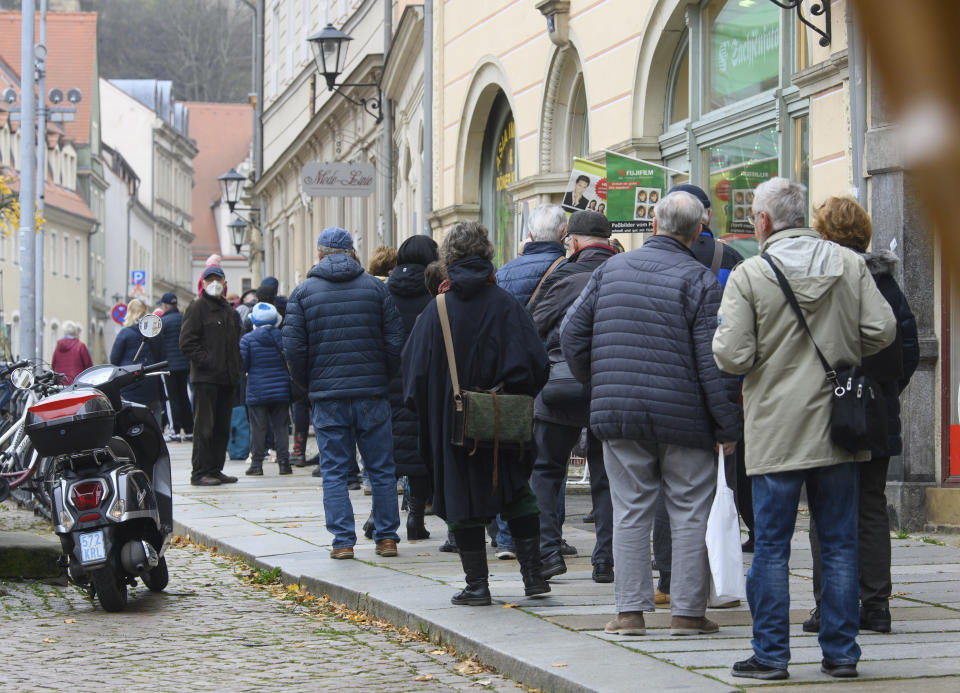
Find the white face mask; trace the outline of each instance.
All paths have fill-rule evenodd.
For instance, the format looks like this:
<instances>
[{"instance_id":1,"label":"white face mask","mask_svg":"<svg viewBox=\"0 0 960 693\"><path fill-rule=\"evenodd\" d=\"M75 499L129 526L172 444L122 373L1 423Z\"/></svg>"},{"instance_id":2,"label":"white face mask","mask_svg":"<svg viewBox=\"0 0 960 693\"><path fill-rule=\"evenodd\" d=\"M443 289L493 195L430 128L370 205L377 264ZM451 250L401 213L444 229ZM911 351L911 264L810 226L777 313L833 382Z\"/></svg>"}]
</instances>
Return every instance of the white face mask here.
<instances>
[{"instance_id":1,"label":"white face mask","mask_svg":"<svg viewBox=\"0 0 960 693\"><path fill-rule=\"evenodd\" d=\"M223 284L217 281L213 281L204 287L204 291L210 296L214 298L219 297L223 294L224 288Z\"/></svg>"}]
</instances>

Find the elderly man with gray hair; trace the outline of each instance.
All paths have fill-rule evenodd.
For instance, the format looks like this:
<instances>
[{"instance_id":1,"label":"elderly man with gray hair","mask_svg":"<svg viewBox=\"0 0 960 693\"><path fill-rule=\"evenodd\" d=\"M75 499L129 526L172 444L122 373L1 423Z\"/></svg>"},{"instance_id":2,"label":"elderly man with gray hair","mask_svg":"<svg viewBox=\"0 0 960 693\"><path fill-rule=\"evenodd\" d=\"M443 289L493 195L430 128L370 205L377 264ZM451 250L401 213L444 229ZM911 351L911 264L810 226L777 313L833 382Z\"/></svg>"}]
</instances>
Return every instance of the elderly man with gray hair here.
<instances>
[{"instance_id":1,"label":"elderly man with gray hair","mask_svg":"<svg viewBox=\"0 0 960 693\"><path fill-rule=\"evenodd\" d=\"M715 490L717 445L730 454L741 434L737 378L721 373L710 352L722 290L715 276L689 250L700 232L703 206L688 192L674 192L656 204L653 235L642 248L614 256L598 267L565 317L560 330L561 349L575 378L590 385L590 429L601 440L613 507L616 616L606 627L608 634L645 635L644 611L655 611L650 552L650 533L657 499L662 489L673 530L671 635L717 632L718 625L704 616L710 587L705 540L706 520Z\"/></svg>"},{"instance_id":2,"label":"elderly man with gray hair","mask_svg":"<svg viewBox=\"0 0 960 693\"><path fill-rule=\"evenodd\" d=\"M822 238L818 232L805 226L807 206L806 187L783 178L774 178L756 187L753 205L753 223L762 254L745 261L732 272L723 297L713 347L716 363L726 372L744 375L746 474L751 478L755 519L755 552L747 578L747 595L753 619L753 657L733 664L733 676L763 679L786 679L790 656L788 563L800 492L803 484L822 550L823 582L819 641L823 656L821 671L836 678L856 677L860 650L856 640L859 624L857 462L871 459L871 450L851 451L835 443L830 435L834 385L817 353L817 346L833 370L861 363L861 358L879 352L896 338L897 321L859 254Z\"/></svg>"},{"instance_id":3,"label":"elderly man with gray hair","mask_svg":"<svg viewBox=\"0 0 960 693\"><path fill-rule=\"evenodd\" d=\"M560 206L552 204L541 204L533 209L527 223L527 239L520 256L504 264L496 274L497 284L515 297L522 304L526 305L531 299L537 286L552 268L556 267L566 254L562 240L567 223L567 215Z\"/></svg>"}]
</instances>

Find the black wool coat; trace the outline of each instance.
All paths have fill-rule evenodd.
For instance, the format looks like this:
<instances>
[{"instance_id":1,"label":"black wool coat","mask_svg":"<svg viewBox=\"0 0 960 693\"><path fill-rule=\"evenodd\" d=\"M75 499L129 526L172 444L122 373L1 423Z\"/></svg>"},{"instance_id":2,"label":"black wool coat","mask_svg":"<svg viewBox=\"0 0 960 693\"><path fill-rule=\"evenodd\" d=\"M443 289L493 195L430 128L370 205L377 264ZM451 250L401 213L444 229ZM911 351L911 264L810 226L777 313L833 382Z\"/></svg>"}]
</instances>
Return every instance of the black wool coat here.
<instances>
[{"instance_id":1,"label":"black wool coat","mask_svg":"<svg viewBox=\"0 0 960 693\"><path fill-rule=\"evenodd\" d=\"M390 380L389 397L392 413L392 425L396 476L427 476L428 470L419 452L418 437L418 423L416 414L403 405L403 385L402 376L399 372ZM417 318L426 306L432 302L433 298L427 290L424 281L424 266L417 264L406 264L395 267L386 283L402 320L404 344L408 338Z\"/></svg>"},{"instance_id":2,"label":"black wool coat","mask_svg":"<svg viewBox=\"0 0 960 693\"><path fill-rule=\"evenodd\" d=\"M239 316L230 304L221 297L214 298L204 293L191 302L183 316L179 342L180 350L190 363L190 382L195 383L207 383L221 385L239 385L241 373L241 356L239 347L240 331Z\"/></svg>"},{"instance_id":3,"label":"black wool coat","mask_svg":"<svg viewBox=\"0 0 960 693\"><path fill-rule=\"evenodd\" d=\"M418 317L403 352L402 361L404 404L417 412L420 452L434 479L434 512L448 522L491 519L527 484L536 455L533 445L524 450L500 449L497 487L493 486L493 450L480 448L472 457L467 449L450 444L452 388L436 301L432 301ZM502 382L506 393L536 395L547 381L549 365L546 351L526 310L513 296L491 282L494 269L491 263L478 257L469 257L448 266L450 286L446 299L461 389L490 388Z\"/></svg>"}]
</instances>

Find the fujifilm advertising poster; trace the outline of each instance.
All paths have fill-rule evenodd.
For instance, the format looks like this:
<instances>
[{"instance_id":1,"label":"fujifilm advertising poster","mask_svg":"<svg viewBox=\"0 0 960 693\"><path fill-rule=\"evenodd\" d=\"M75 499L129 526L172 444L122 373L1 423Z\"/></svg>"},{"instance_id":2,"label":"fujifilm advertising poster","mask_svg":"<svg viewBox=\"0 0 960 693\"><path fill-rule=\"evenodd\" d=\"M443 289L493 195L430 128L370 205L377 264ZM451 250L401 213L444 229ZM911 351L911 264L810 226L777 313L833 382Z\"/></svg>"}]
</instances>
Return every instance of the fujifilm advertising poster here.
<instances>
[{"instance_id":1,"label":"fujifilm advertising poster","mask_svg":"<svg viewBox=\"0 0 960 693\"><path fill-rule=\"evenodd\" d=\"M665 170L661 167L624 156L608 152L606 156L607 217L610 221L614 233L650 233L653 229L654 207L665 193L666 179Z\"/></svg>"}]
</instances>

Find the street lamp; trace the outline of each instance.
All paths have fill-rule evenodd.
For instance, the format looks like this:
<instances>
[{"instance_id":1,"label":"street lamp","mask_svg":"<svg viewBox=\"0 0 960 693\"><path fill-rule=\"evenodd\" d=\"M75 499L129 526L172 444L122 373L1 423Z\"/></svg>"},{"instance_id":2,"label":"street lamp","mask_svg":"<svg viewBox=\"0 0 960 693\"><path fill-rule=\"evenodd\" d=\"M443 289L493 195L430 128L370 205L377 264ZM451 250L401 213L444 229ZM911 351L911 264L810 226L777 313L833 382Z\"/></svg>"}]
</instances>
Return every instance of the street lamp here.
<instances>
[{"instance_id":1,"label":"street lamp","mask_svg":"<svg viewBox=\"0 0 960 693\"><path fill-rule=\"evenodd\" d=\"M381 104L382 96L379 82L335 84L337 77L344 71L348 44L353 39L329 24L308 39L314 54L317 68L325 80L329 91L334 91L353 104L361 107L374 118L378 125L383 119ZM377 87L377 97L354 99L340 91L340 87Z\"/></svg>"},{"instance_id":2,"label":"street lamp","mask_svg":"<svg viewBox=\"0 0 960 693\"><path fill-rule=\"evenodd\" d=\"M227 226L230 231L236 252L239 256L243 244L246 231L247 223L239 217L235 217Z\"/></svg>"},{"instance_id":3,"label":"street lamp","mask_svg":"<svg viewBox=\"0 0 960 693\"><path fill-rule=\"evenodd\" d=\"M221 191L221 197L226 200L229 207L230 212L233 212L239 200L241 189L246 178L231 168L228 172L218 177Z\"/></svg>"}]
</instances>

